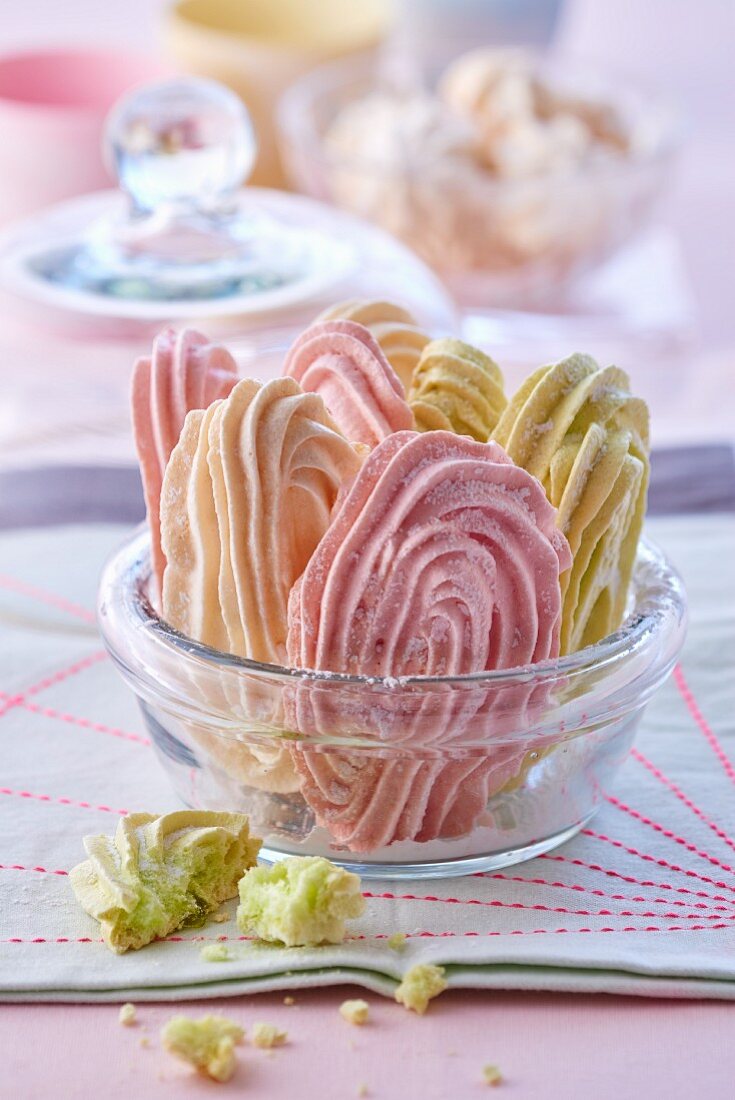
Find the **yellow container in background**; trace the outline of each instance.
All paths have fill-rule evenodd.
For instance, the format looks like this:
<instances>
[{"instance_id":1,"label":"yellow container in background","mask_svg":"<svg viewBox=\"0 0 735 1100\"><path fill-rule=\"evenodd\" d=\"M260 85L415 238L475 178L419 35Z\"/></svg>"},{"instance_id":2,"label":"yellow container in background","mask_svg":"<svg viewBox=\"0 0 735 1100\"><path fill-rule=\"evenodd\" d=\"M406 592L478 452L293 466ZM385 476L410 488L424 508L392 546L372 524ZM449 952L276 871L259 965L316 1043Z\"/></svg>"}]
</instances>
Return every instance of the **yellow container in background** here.
<instances>
[{"instance_id":1,"label":"yellow container in background","mask_svg":"<svg viewBox=\"0 0 735 1100\"><path fill-rule=\"evenodd\" d=\"M180 0L166 13L165 46L179 70L220 80L239 94L248 108L258 135L259 155L250 181L261 186L286 186L276 143L274 109L281 92L292 82L323 61L376 50L390 29L392 21L392 0Z\"/></svg>"}]
</instances>

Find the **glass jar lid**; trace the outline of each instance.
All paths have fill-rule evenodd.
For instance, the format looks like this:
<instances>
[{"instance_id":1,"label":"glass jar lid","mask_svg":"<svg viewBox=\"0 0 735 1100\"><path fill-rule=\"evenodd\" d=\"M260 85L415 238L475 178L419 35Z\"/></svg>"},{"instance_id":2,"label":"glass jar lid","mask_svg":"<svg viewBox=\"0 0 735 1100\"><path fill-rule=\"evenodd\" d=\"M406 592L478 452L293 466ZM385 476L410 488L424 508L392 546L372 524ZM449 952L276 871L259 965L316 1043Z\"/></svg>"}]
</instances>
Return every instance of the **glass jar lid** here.
<instances>
[{"instance_id":1,"label":"glass jar lid","mask_svg":"<svg viewBox=\"0 0 735 1100\"><path fill-rule=\"evenodd\" d=\"M346 297L396 298L435 332L453 328L453 305L436 277L408 250L386 234L314 200L276 191L240 187L255 162L256 137L245 107L235 94L213 81L186 77L141 86L120 99L108 117L104 144L106 159L118 182L119 191L99 192L45 210L3 235L0 276L6 291L59 310L99 317L148 322L237 317L236 329L292 327L310 319L325 306Z\"/></svg>"}]
</instances>

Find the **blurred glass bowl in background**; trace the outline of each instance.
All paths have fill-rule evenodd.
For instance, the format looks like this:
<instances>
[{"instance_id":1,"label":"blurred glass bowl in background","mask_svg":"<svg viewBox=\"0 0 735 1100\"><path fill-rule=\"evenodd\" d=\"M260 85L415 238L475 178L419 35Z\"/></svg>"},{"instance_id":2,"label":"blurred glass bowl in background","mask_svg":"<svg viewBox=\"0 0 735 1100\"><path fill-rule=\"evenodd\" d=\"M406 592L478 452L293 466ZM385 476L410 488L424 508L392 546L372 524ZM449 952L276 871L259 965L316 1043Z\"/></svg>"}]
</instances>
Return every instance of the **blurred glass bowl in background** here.
<instances>
[{"instance_id":1,"label":"blurred glass bowl in background","mask_svg":"<svg viewBox=\"0 0 735 1100\"><path fill-rule=\"evenodd\" d=\"M564 61L547 61L530 54L533 75L547 100L558 100L564 117L542 133L542 126L503 147L505 161L500 169L477 156L478 132L444 100L414 84L392 55L381 69L373 62L325 65L288 89L278 109L282 154L293 184L306 193L345 208L376 223L405 242L443 277L464 308L503 307L530 308L558 300L568 282L606 259L646 223L670 168L676 145L677 125L670 111L625 82L607 79ZM566 156L584 128L588 133L607 130L583 157ZM508 97L525 94L515 85L506 86ZM480 98L488 91L474 86L466 94ZM501 113L513 104L500 102Z\"/></svg>"}]
</instances>

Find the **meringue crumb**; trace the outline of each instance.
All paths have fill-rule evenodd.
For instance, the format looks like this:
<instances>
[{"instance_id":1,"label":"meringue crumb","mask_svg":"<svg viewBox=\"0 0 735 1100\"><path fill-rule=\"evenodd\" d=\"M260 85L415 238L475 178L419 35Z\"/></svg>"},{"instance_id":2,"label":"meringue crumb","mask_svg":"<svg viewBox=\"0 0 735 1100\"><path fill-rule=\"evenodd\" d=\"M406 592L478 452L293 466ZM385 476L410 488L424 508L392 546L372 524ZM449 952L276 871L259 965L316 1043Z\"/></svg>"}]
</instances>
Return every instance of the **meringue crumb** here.
<instances>
[{"instance_id":1,"label":"meringue crumb","mask_svg":"<svg viewBox=\"0 0 735 1100\"><path fill-rule=\"evenodd\" d=\"M120 1007L118 1018L119 1022L122 1026L131 1026L135 1024L137 1012L136 1007L133 1003L127 1002Z\"/></svg>"},{"instance_id":2,"label":"meringue crumb","mask_svg":"<svg viewBox=\"0 0 735 1100\"><path fill-rule=\"evenodd\" d=\"M502 1083L503 1078L499 1069L496 1065L488 1064L483 1067L483 1078L486 1085L494 1087Z\"/></svg>"},{"instance_id":3,"label":"meringue crumb","mask_svg":"<svg viewBox=\"0 0 735 1100\"><path fill-rule=\"evenodd\" d=\"M265 1023L259 1022L254 1024L252 1028L251 1039L253 1045L262 1049L268 1049L285 1043L287 1039L287 1033L272 1025Z\"/></svg>"},{"instance_id":4,"label":"meringue crumb","mask_svg":"<svg viewBox=\"0 0 735 1100\"><path fill-rule=\"evenodd\" d=\"M443 967L430 964L417 964L407 971L395 992L394 996L396 1001L420 1015L424 1014L428 1007L430 1000L437 996L447 988L447 983L444 976L445 972Z\"/></svg>"},{"instance_id":5,"label":"meringue crumb","mask_svg":"<svg viewBox=\"0 0 735 1100\"><path fill-rule=\"evenodd\" d=\"M195 1019L180 1014L168 1020L161 1032L163 1046L168 1052L192 1065L201 1073L221 1082L229 1080L235 1071L237 1060L234 1048L244 1037L244 1030L233 1021L221 1015L210 1015Z\"/></svg>"},{"instance_id":6,"label":"meringue crumb","mask_svg":"<svg viewBox=\"0 0 735 1100\"><path fill-rule=\"evenodd\" d=\"M142 1036L139 1040L139 1047L146 1049L150 1048L150 1039L146 1036Z\"/></svg>"},{"instance_id":7,"label":"meringue crumb","mask_svg":"<svg viewBox=\"0 0 735 1100\"><path fill-rule=\"evenodd\" d=\"M325 943L340 944L344 941L346 920L361 916L365 907L359 876L322 857L290 856L270 866L261 865L249 868L239 882L240 905L237 910L237 925L242 933L255 933L258 939L291 947L315 946Z\"/></svg>"},{"instance_id":8,"label":"meringue crumb","mask_svg":"<svg viewBox=\"0 0 735 1100\"><path fill-rule=\"evenodd\" d=\"M215 943L206 945L200 949L200 956L204 961L211 962L225 962L233 960L233 956L226 944L222 943Z\"/></svg>"},{"instance_id":9,"label":"meringue crumb","mask_svg":"<svg viewBox=\"0 0 735 1100\"><path fill-rule=\"evenodd\" d=\"M405 946L407 938L407 933L397 932L388 937L387 946L394 951L402 951Z\"/></svg>"},{"instance_id":10,"label":"meringue crumb","mask_svg":"<svg viewBox=\"0 0 735 1100\"><path fill-rule=\"evenodd\" d=\"M349 1023L356 1026L361 1026L367 1022L369 1013L369 1006L367 1002L361 999L345 1000L339 1007L339 1014Z\"/></svg>"},{"instance_id":11,"label":"meringue crumb","mask_svg":"<svg viewBox=\"0 0 735 1100\"><path fill-rule=\"evenodd\" d=\"M227 912L223 911L219 911L211 915L209 919L213 922L218 923L224 923L230 921L230 916Z\"/></svg>"},{"instance_id":12,"label":"meringue crumb","mask_svg":"<svg viewBox=\"0 0 735 1100\"><path fill-rule=\"evenodd\" d=\"M287 1006L291 1006L296 1003L295 998L291 996L286 996L283 1000L283 1004Z\"/></svg>"},{"instance_id":13,"label":"meringue crumb","mask_svg":"<svg viewBox=\"0 0 735 1100\"><path fill-rule=\"evenodd\" d=\"M363 1082L358 1085L357 1094L357 1098L364 1098L369 1096L369 1089L366 1083Z\"/></svg>"}]
</instances>

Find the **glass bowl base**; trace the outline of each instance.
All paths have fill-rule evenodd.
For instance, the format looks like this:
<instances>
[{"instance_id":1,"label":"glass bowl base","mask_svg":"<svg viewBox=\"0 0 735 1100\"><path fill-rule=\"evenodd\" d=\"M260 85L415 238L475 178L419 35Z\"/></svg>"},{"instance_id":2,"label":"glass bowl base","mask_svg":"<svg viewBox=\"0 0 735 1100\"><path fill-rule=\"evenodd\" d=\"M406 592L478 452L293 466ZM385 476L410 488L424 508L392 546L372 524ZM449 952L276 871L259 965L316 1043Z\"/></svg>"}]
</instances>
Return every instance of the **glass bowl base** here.
<instances>
[{"instance_id":1,"label":"glass bowl base","mask_svg":"<svg viewBox=\"0 0 735 1100\"><path fill-rule=\"evenodd\" d=\"M329 855L333 863L359 875L363 880L390 879L435 879L459 877L483 872L494 871L525 862L561 846L580 832L596 814L597 807L579 822L561 831L533 843L487 854L412 862L390 862L362 861L336 852ZM267 845L260 850L259 859L271 864L297 854L293 851L282 850Z\"/></svg>"}]
</instances>

